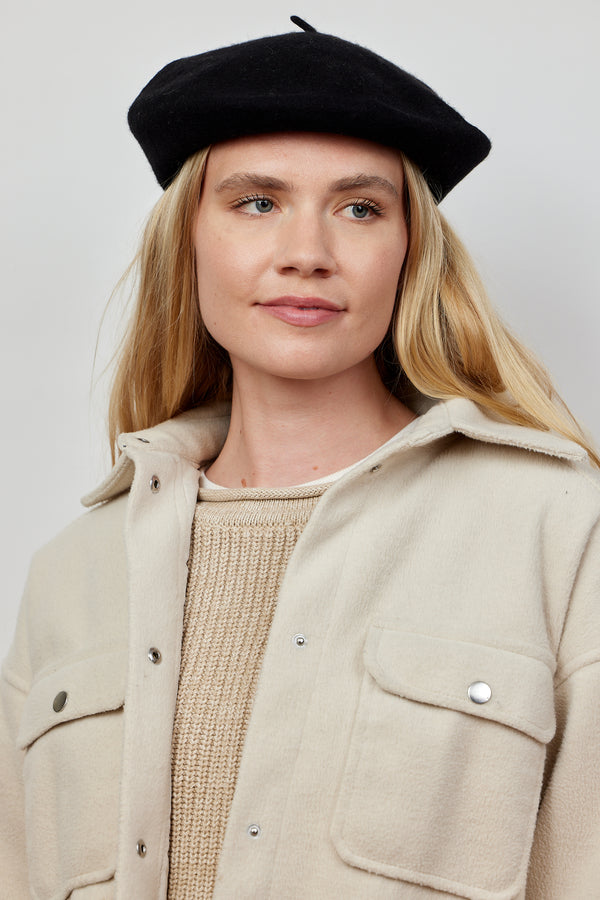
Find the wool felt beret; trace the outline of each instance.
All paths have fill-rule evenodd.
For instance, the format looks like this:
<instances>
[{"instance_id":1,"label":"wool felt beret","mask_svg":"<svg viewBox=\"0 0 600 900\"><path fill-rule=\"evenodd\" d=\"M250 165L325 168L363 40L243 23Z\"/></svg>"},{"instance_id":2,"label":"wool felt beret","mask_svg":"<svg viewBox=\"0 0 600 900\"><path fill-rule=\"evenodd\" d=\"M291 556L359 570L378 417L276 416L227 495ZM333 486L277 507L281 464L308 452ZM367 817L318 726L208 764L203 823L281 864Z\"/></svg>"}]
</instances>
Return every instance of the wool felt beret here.
<instances>
[{"instance_id":1,"label":"wool felt beret","mask_svg":"<svg viewBox=\"0 0 600 900\"><path fill-rule=\"evenodd\" d=\"M491 141L420 80L366 48L332 35L319 33L294 16L293 20L305 30L252 40L170 62L154 76L131 105L128 116L130 128L147 157L159 183L166 189L188 157L205 146L239 137L274 132L325 132L362 138L402 150L421 169L437 201L441 200L458 182L488 155Z\"/></svg>"}]
</instances>

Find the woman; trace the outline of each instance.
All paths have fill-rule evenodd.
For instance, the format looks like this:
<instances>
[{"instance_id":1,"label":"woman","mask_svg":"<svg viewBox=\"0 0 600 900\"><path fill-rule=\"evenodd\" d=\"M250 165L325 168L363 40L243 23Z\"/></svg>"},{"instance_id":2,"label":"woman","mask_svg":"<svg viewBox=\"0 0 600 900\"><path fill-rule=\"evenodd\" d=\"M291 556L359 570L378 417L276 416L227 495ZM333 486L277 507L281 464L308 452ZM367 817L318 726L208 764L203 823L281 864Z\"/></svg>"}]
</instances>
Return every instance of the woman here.
<instances>
[{"instance_id":1,"label":"woman","mask_svg":"<svg viewBox=\"0 0 600 900\"><path fill-rule=\"evenodd\" d=\"M489 141L423 84L362 48L301 25L304 31L255 41L170 64L149 83L130 110L130 123L166 192L149 221L141 253L138 303L120 355L111 404L111 434L120 455L110 476L86 502L95 508L37 555L3 682L5 807L1 870L11 898L395 898L592 898L598 881L597 691L600 649L598 534L598 456L554 397L544 374L490 310L468 257L435 204L489 152Z\"/></svg>"}]
</instances>

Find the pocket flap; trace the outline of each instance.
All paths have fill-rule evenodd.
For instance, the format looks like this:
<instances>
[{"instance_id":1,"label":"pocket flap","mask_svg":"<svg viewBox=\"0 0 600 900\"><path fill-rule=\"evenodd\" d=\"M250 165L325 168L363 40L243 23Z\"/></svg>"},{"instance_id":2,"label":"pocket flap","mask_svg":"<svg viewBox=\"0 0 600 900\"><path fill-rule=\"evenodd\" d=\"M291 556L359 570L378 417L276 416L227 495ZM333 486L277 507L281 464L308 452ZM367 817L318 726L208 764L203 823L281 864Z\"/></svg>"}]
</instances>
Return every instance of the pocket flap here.
<instances>
[{"instance_id":1,"label":"pocket flap","mask_svg":"<svg viewBox=\"0 0 600 900\"><path fill-rule=\"evenodd\" d=\"M546 744L555 732L552 672L546 663L537 658L491 646L415 633L375 624L371 626L365 646L364 656L366 668L383 690L411 700L452 709L508 725ZM485 690L478 695L475 689L470 692L481 701L470 700L469 687L482 682ZM491 689L491 696L486 700L485 685Z\"/></svg>"},{"instance_id":2,"label":"pocket flap","mask_svg":"<svg viewBox=\"0 0 600 900\"><path fill-rule=\"evenodd\" d=\"M34 683L26 702L17 740L20 749L25 749L39 737L56 725L90 715L117 709L123 705L127 667L127 655L125 649L85 658L66 665L42 677Z\"/></svg>"}]
</instances>

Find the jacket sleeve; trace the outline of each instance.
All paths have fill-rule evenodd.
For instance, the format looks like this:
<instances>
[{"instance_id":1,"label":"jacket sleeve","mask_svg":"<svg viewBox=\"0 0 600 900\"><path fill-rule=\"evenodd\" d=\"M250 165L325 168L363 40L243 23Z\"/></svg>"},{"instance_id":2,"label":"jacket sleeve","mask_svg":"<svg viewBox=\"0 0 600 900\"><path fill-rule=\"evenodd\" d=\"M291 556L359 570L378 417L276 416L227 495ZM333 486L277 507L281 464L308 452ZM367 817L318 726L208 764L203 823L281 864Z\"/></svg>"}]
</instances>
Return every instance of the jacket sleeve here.
<instances>
[{"instance_id":1,"label":"jacket sleeve","mask_svg":"<svg viewBox=\"0 0 600 900\"><path fill-rule=\"evenodd\" d=\"M536 828L528 878L527 900L581 900L600 896L600 570L600 532L598 527L588 544L576 578L559 650L555 694L557 732L549 748L544 790Z\"/></svg>"},{"instance_id":2,"label":"jacket sleeve","mask_svg":"<svg viewBox=\"0 0 600 900\"><path fill-rule=\"evenodd\" d=\"M17 750L17 736L27 691L26 681L16 672L17 640L2 668L0 679L0 799L1 808L0 823L0 900L30 900L25 838L23 772L23 751Z\"/></svg>"}]
</instances>

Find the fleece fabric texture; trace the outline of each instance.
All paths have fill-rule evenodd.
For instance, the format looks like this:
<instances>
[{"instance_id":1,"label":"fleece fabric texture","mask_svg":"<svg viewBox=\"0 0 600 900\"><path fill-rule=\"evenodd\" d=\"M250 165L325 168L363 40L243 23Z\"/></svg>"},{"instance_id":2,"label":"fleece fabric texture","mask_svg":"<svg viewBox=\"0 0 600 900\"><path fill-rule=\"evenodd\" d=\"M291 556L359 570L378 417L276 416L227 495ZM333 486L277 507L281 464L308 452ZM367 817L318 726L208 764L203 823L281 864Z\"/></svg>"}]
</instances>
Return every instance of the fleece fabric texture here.
<instances>
[{"instance_id":1,"label":"fleece fabric texture","mask_svg":"<svg viewBox=\"0 0 600 900\"><path fill-rule=\"evenodd\" d=\"M600 883L600 607L600 481L577 446L555 435L498 422L464 399L437 404L331 486L320 499L293 550L280 588L253 702L215 882L214 900L442 900L594 900ZM0 896L5 900L166 900L168 882L172 752L191 530L198 493L198 467L217 454L229 427L226 408L206 406L147 431L121 437L122 456L106 482L86 502L94 508L36 555L2 682L0 862ZM492 692L485 704L470 700L469 687L484 681ZM149 659L150 647L162 653L159 666ZM67 701L55 712L54 699L66 691ZM292 639L299 632L306 637L301 651Z\"/></svg>"}]
</instances>

